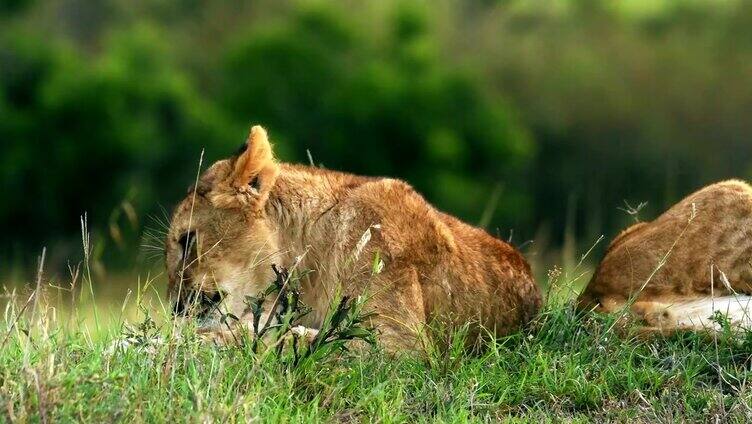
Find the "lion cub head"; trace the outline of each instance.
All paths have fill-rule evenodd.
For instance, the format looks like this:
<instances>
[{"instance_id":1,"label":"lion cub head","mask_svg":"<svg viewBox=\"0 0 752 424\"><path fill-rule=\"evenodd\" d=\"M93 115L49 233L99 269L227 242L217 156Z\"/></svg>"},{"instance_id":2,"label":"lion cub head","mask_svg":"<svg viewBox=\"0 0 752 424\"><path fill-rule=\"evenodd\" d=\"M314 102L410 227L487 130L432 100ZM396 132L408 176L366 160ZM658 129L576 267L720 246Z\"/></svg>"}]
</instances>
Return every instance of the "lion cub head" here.
<instances>
[{"instance_id":1,"label":"lion cub head","mask_svg":"<svg viewBox=\"0 0 752 424\"><path fill-rule=\"evenodd\" d=\"M227 312L241 318L245 310L245 295L254 295L267 287L274 277L270 265L278 254L278 244L275 233L263 210L280 169L275 159L265 129L254 125L244 146L236 157L217 162L201 175L196 186L191 188L175 209L166 241L166 263L169 279L169 291L175 315L197 314L203 327L217 325L220 317Z\"/></svg>"}]
</instances>

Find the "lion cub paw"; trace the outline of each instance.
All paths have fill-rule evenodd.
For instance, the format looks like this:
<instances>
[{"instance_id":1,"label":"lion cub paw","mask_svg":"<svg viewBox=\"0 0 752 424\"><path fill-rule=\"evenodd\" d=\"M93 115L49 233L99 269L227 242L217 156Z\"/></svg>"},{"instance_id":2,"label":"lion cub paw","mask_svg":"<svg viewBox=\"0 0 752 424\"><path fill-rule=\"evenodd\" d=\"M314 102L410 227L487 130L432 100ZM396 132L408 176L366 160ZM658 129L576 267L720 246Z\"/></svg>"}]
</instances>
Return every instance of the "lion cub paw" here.
<instances>
[{"instance_id":1,"label":"lion cub paw","mask_svg":"<svg viewBox=\"0 0 752 424\"><path fill-rule=\"evenodd\" d=\"M201 330L197 333L202 342L209 343L219 346L225 346L238 345L242 344L245 334L245 329L241 328L236 329L216 330Z\"/></svg>"},{"instance_id":2,"label":"lion cub paw","mask_svg":"<svg viewBox=\"0 0 752 424\"><path fill-rule=\"evenodd\" d=\"M311 343L315 339L319 332L318 330L301 326L296 326L291 329L291 333L298 337L307 343Z\"/></svg>"},{"instance_id":3,"label":"lion cub paw","mask_svg":"<svg viewBox=\"0 0 752 424\"><path fill-rule=\"evenodd\" d=\"M247 340L251 333L244 327L234 327L236 328L221 330L209 330L199 331L198 335L202 341L214 344L220 346L225 346L240 345ZM275 344L281 341L290 342L294 337L306 343L311 343L315 339L319 332L318 330L302 326L296 326L291 328L289 332L276 342L268 337L263 337L264 342L268 344Z\"/></svg>"}]
</instances>

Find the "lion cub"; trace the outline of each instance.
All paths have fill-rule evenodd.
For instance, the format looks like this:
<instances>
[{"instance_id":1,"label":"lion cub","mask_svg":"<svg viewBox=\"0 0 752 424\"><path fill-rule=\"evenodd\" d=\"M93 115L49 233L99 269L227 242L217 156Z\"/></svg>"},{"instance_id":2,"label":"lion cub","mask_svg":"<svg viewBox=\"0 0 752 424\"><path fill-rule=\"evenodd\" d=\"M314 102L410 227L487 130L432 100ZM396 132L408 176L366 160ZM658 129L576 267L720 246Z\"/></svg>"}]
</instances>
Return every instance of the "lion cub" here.
<instances>
[{"instance_id":1,"label":"lion cub","mask_svg":"<svg viewBox=\"0 0 752 424\"><path fill-rule=\"evenodd\" d=\"M649 329L661 330L716 328L719 321L715 317L718 312L727 316L731 323L748 329L752 323L750 304L752 289L752 187L742 181L726 181L709 186L691 195L651 222L637 224L622 232L611 244L591 281L579 298L579 308L612 313L631 303L632 314L644 320Z\"/></svg>"},{"instance_id":2,"label":"lion cub","mask_svg":"<svg viewBox=\"0 0 752 424\"><path fill-rule=\"evenodd\" d=\"M406 183L395 179L363 177L306 166L278 163L263 128L255 125L239 155L216 163L206 171L175 210L166 242L166 262L175 314L186 314L186 304L198 300L203 326L221 338L225 331L219 323L220 315L231 312L241 322L233 331L247 327L252 317L244 299L262 292L274 279L272 264L301 272L302 277L301 300L313 310L300 324L314 330L321 324L336 292L351 296L365 296L381 341L388 350L413 349L424 326L436 322L451 326L471 323L478 334L481 327L501 336L515 330L535 316L541 305L541 294L524 257L511 246L432 207Z\"/></svg>"}]
</instances>

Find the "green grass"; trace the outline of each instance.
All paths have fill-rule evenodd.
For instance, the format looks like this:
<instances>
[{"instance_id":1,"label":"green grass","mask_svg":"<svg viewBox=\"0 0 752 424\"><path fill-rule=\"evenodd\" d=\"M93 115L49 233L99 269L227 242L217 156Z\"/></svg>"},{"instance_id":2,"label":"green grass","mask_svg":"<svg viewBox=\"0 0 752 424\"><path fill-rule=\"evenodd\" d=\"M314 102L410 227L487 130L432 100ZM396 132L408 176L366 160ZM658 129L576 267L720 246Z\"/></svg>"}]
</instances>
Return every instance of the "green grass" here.
<instances>
[{"instance_id":1,"label":"green grass","mask_svg":"<svg viewBox=\"0 0 752 424\"><path fill-rule=\"evenodd\" d=\"M49 309L31 324L24 318L9 332L9 327L15 320L6 316L0 359L0 412L6 421L170 422L175 421L284 422L339 421L350 422L482 422L501 419L514 422L693 421L744 421L752 418L752 393L748 389L752 335L719 334L716 338L691 334L640 342L609 317L595 316L577 317L567 296L552 295L549 306L529 330L492 343L481 353L469 353L460 348L461 334L456 334L452 348L442 352L423 352L395 357L385 354L378 347L360 352L330 353L292 365L290 352L254 354L248 346L220 348L201 342L191 328L174 327L168 319L156 324L142 314L136 326L114 325L93 336L89 325L61 323L52 318ZM113 349L113 341L128 335L132 340L130 347ZM161 344L149 341L161 336ZM153 309L148 314L161 314Z\"/></svg>"}]
</instances>

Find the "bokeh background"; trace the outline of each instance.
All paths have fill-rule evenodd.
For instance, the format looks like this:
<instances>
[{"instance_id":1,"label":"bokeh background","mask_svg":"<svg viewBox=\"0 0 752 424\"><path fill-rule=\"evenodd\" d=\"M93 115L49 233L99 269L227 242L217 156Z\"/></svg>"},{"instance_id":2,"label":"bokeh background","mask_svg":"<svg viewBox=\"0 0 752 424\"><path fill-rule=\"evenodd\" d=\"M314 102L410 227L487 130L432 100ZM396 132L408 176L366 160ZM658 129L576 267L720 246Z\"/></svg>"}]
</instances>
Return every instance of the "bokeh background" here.
<instances>
[{"instance_id":1,"label":"bokeh background","mask_svg":"<svg viewBox=\"0 0 752 424\"><path fill-rule=\"evenodd\" d=\"M2 0L0 10L0 276L21 282L33 277L38 253L47 246L47 273L65 275L66 263L82 260L80 216L87 212L98 284L115 284L116 276L159 270L159 229L197 172L202 149L205 164L233 153L253 123L266 125L282 160L308 163L310 155L318 166L363 174L397 176L410 182L435 205L522 247L541 274L553 263L571 264L602 235L610 238L636 218L648 219L698 187L724 178L752 178L752 2L729 0L563 0L301 1L279 0L236 2L213 0ZM606 240L596 246L593 262L606 246Z\"/></svg>"}]
</instances>

